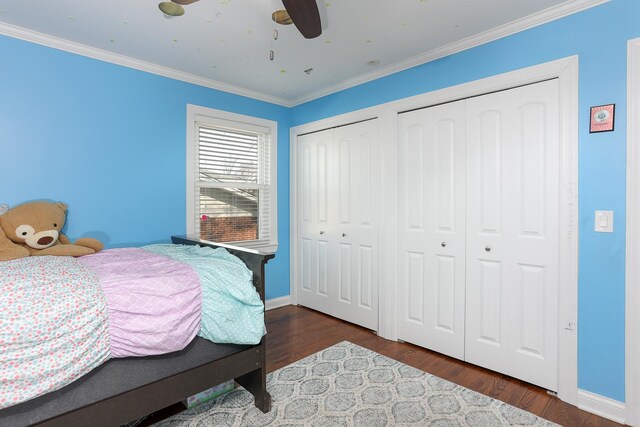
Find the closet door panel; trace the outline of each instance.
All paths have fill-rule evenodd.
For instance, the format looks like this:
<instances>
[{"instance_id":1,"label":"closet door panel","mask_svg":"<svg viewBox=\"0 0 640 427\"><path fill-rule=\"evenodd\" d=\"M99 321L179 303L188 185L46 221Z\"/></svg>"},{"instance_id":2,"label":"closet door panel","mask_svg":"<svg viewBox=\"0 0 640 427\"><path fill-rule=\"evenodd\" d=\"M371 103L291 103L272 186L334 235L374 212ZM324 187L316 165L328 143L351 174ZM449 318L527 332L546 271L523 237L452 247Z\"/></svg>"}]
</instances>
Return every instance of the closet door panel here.
<instances>
[{"instance_id":1,"label":"closet door panel","mask_svg":"<svg viewBox=\"0 0 640 427\"><path fill-rule=\"evenodd\" d=\"M519 148L522 158L528 160L522 162L519 179L520 183L520 198L522 206L519 232L521 236L544 237L545 233L545 185L546 178L545 173L545 104L538 102L533 102L519 107L519 121L522 125L522 136Z\"/></svg>"},{"instance_id":2,"label":"closet door panel","mask_svg":"<svg viewBox=\"0 0 640 427\"><path fill-rule=\"evenodd\" d=\"M503 285L503 278L502 263L490 260L478 260L478 278L477 282L479 287L481 297L476 306L470 309L471 312L478 312L478 317L479 341L494 347L500 347L502 343L501 333L503 316L502 315L502 294L501 289Z\"/></svg>"},{"instance_id":3,"label":"closet door panel","mask_svg":"<svg viewBox=\"0 0 640 427\"><path fill-rule=\"evenodd\" d=\"M299 283L303 292L312 293L312 276L313 272L312 265L313 262L312 257L312 239L301 237L299 248L300 246L299 266L298 270L299 274Z\"/></svg>"},{"instance_id":4,"label":"closet door panel","mask_svg":"<svg viewBox=\"0 0 640 427\"><path fill-rule=\"evenodd\" d=\"M372 292L374 284L373 283L373 271L376 267L374 261L374 248L372 247L359 245L360 268L357 286L358 302L359 306L365 309L374 310Z\"/></svg>"},{"instance_id":5,"label":"closet door panel","mask_svg":"<svg viewBox=\"0 0 640 427\"><path fill-rule=\"evenodd\" d=\"M424 294L425 295L424 277L425 267L425 254L422 252L410 252L406 251L400 255L404 258L401 263L401 281L399 288L399 305L401 309L400 321L408 323L418 329L425 327L425 315L426 311ZM406 325L402 325L403 333L399 335L403 340L411 339L407 331L412 329Z\"/></svg>"},{"instance_id":6,"label":"closet door panel","mask_svg":"<svg viewBox=\"0 0 640 427\"><path fill-rule=\"evenodd\" d=\"M352 187L352 182L353 168L356 167L351 160L356 158L352 156L352 151L355 151L355 147L352 148L353 140L345 135L344 132L336 133L338 149L336 162L338 166L338 180L337 190L339 198L338 204L339 218L339 222L341 226L349 226L352 222L352 217L351 212L352 204L349 198L356 193Z\"/></svg>"},{"instance_id":7,"label":"closet door panel","mask_svg":"<svg viewBox=\"0 0 640 427\"><path fill-rule=\"evenodd\" d=\"M330 270L329 263L330 250L328 241L318 240L316 246L317 250L316 251L317 258L315 261L315 265L317 265L317 294L322 297L329 298L329 283L332 279L329 275Z\"/></svg>"},{"instance_id":8,"label":"closet door panel","mask_svg":"<svg viewBox=\"0 0 640 427\"><path fill-rule=\"evenodd\" d=\"M501 130L504 119L502 111L488 110L479 114L477 120L477 143L480 148L476 151L477 157L472 159L477 165L477 183L479 188L480 218L481 232L487 234L499 234L502 227L502 171L501 164L502 134Z\"/></svg>"},{"instance_id":9,"label":"closet door panel","mask_svg":"<svg viewBox=\"0 0 640 427\"><path fill-rule=\"evenodd\" d=\"M335 268L333 268L335 252L332 247L337 241L331 239L332 221L331 198L331 163L333 151L332 140L332 131L328 130L298 137L297 183L298 193L298 248L298 300L300 304L331 314L335 314L333 299L338 298L331 284L335 282Z\"/></svg>"},{"instance_id":10,"label":"closet door panel","mask_svg":"<svg viewBox=\"0 0 640 427\"><path fill-rule=\"evenodd\" d=\"M398 334L400 339L461 359L464 357L464 336L465 210L465 111L464 100L416 111L400 114L398 127L399 131L399 229Z\"/></svg>"},{"instance_id":11,"label":"closet door panel","mask_svg":"<svg viewBox=\"0 0 640 427\"><path fill-rule=\"evenodd\" d=\"M328 229L330 219L329 216L329 164L331 149L329 142L325 140L325 138L321 136L322 138L316 147L316 151L315 155L316 159L316 164L314 165L316 173L316 177L315 188L317 196L317 207L315 210L317 223L322 226L323 225Z\"/></svg>"},{"instance_id":12,"label":"closet door panel","mask_svg":"<svg viewBox=\"0 0 640 427\"><path fill-rule=\"evenodd\" d=\"M559 138L557 81L553 80L470 99L467 103L468 198L467 203L467 281L466 288L467 308L466 361L516 377L551 390L557 390L558 287Z\"/></svg>"},{"instance_id":13,"label":"closet door panel","mask_svg":"<svg viewBox=\"0 0 640 427\"><path fill-rule=\"evenodd\" d=\"M350 305L352 304L352 277L351 273L352 267L352 245L347 243L341 242L339 246L339 259L337 267L338 271L338 292L339 298L338 302Z\"/></svg>"},{"instance_id":14,"label":"closet door panel","mask_svg":"<svg viewBox=\"0 0 640 427\"><path fill-rule=\"evenodd\" d=\"M400 164L399 171L403 178L399 186L399 194L404 198L400 202L404 209L399 212L405 217L400 227L409 230L424 232L425 206L425 161L429 161L425 157L425 126L419 121L422 117L403 116L399 118L400 137L405 139L399 139L399 160Z\"/></svg>"},{"instance_id":15,"label":"closet door panel","mask_svg":"<svg viewBox=\"0 0 640 427\"><path fill-rule=\"evenodd\" d=\"M340 298L337 305L337 316L346 320L374 330L378 329L378 222L379 190L381 182L379 178L380 162L378 156L377 122L373 120L336 128L334 132L334 144L338 147L334 156L336 167L338 205L337 209L339 213L336 235L341 248L350 248L341 250L340 262L337 266L341 278L340 291Z\"/></svg>"},{"instance_id":16,"label":"closet door panel","mask_svg":"<svg viewBox=\"0 0 640 427\"><path fill-rule=\"evenodd\" d=\"M436 328L444 332L455 333L456 319L455 320L456 313L455 276L456 262L455 257L440 255L436 255L436 290L437 300L436 305L438 310L436 320Z\"/></svg>"},{"instance_id":17,"label":"closet door panel","mask_svg":"<svg viewBox=\"0 0 640 427\"><path fill-rule=\"evenodd\" d=\"M455 209L456 159L455 147L456 137L456 122L451 119L437 121L435 132L435 184L434 188L437 200L435 207L437 210L436 225L436 229L443 233L452 232L455 227Z\"/></svg>"}]
</instances>

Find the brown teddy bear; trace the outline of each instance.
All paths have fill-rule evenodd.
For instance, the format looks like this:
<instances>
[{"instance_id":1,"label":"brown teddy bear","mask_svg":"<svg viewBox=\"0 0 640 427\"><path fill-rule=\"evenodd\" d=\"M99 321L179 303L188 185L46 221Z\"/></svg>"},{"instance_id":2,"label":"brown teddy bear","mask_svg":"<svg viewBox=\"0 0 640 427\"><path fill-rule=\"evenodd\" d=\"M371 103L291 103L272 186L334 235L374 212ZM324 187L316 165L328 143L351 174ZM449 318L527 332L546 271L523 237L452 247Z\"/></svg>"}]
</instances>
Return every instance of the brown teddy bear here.
<instances>
[{"instance_id":1,"label":"brown teddy bear","mask_svg":"<svg viewBox=\"0 0 640 427\"><path fill-rule=\"evenodd\" d=\"M65 223L67 207L64 203L38 202L29 202L5 211L0 206L0 262L30 256L42 255L79 256L91 254L99 251L103 248L103 244L94 238L80 238L72 245L69 238L60 232Z\"/></svg>"}]
</instances>

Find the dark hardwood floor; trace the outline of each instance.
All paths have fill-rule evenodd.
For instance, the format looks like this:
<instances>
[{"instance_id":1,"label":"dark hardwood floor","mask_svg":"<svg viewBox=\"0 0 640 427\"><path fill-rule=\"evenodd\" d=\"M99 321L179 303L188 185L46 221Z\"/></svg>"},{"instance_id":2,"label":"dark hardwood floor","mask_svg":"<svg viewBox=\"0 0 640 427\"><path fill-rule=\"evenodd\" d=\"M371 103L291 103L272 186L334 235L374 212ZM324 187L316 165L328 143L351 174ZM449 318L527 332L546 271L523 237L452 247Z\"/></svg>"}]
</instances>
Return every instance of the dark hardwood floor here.
<instances>
[{"instance_id":1,"label":"dark hardwood floor","mask_svg":"<svg viewBox=\"0 0 640 427\"><path fill-rule=\"evenodd\" d=\"M293 306L287 306L267 312L267 327L268 331L267 352L268 371L275 370L339 342L346 340L455 383L528 411L564 426L589 426L600 427L621 426L619 424L581 410L550 395L543 389L505 375L499 374L410 344L393 342L379 337L368 330L309 309Z\"/></svg>"},{"instance_id":2,"label":"dark hardwood floor","mask_svg":"<svg viewBox=\"0 0 640 427\"><path fill-rule=\"evenodd\" d=\"M619 424L581 410L550 395L543 389L507 376L496 373L410 344L393 342L379 337L371 331L306 308L294 306L287 306L266 312L266 318L268 334L267 343L267 361L268 371L276 370L337 343L346 340L427 372L533 413L564 426L585 426L602 427L621 426ZM143 425L149 425L180 411L182 407L175 405L149 418Z\"/></svg>"}]
</instances>

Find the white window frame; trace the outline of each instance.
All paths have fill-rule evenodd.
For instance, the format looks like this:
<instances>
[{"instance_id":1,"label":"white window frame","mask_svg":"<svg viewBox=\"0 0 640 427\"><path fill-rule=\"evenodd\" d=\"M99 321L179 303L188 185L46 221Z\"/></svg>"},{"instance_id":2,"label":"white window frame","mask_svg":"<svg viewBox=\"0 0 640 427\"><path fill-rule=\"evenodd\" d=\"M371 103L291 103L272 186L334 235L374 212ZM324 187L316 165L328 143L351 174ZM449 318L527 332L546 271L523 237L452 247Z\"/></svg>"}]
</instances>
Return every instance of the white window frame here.
<instances>
[{"instance_id":1,"label":"white window frame","mask_svg":"<svg viewBox=\"0 0 640 427\"><path fill-rule=\"evenodd\" d=\"M187 103L186 144L186 229L187 235L195 235L196 231L194 222L195 214L195 206L196 158L198 151L197 130L197 123L205 123L214 126L236 127L248 129L257 127L269 129L270 137L270 186L269 227L269 241L255 240L228 242L224 242L233 245L257 249L262 251L275 252L278 246L277 207L277 122L270 120L194 105Z\"/></svg>"}]
</instances>

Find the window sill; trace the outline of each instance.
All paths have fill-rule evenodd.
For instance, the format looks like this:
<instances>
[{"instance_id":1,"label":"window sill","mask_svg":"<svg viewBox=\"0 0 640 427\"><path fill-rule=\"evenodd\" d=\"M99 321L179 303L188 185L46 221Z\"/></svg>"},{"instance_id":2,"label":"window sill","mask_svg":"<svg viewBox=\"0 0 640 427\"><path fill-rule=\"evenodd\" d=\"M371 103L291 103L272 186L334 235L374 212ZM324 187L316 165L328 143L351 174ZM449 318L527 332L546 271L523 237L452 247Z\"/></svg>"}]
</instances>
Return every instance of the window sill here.
<instances>
[{"instance_id":1,"label":"window sill","mask_svg":"<svg viewBox=\"0 0 640 427\"><path fill-rule=\"evenodd\" d=\"M269 253L275 253L278 248L278 243L271 242L257 241L235 241L233 242L225 242L225 244L258 250L262 252Z\"/></svg>"}]
</instances>

